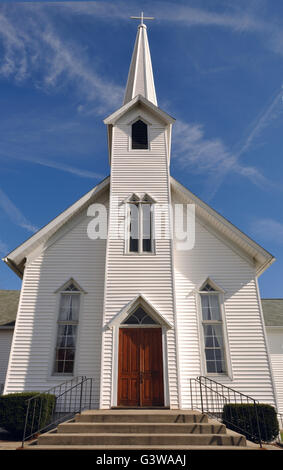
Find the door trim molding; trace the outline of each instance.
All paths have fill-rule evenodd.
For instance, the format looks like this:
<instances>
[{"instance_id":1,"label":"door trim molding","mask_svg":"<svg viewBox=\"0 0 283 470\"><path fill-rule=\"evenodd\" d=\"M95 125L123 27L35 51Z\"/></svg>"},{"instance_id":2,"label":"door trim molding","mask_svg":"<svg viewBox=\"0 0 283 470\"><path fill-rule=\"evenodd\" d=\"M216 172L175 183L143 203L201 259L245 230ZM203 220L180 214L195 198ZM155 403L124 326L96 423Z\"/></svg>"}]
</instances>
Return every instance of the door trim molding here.
<instances>
[{"instance_id":1,"label":"door trim molding","mask_svg":"<svg viewBox=\"0 0 283 470\"><path fill-rule=\"evenodd\" d=\"M119 352L119 333L120 327L124 328L126 325L113 325L112 330L112 376L111 407L117 407L118 399L118 382ZM169 390L168 365L166 358L168 357L167 338L167 328L161 325L157 325L156 328L161 328L162 332L162 344L163 366L163 385L164 403L164 407L170 407ZM134 328L145 328L145 325L135 325Z\"/></svg>"},{"instance_id":2,"label":"door trim molding","mask_svg":"<svg viewBox=\"0 0 283 470\"><path fill-rule=\"evenodd\" d=\"M153 306L153 304L141 294L139 294L129 302L107 323L106 328L113 328L116 326L120 326L127 317L133 312L134 312L137 307L141 306L156 322L158 324L165 327L167 329L172 329L173 325Z\"/></svg>"}]
</instances>

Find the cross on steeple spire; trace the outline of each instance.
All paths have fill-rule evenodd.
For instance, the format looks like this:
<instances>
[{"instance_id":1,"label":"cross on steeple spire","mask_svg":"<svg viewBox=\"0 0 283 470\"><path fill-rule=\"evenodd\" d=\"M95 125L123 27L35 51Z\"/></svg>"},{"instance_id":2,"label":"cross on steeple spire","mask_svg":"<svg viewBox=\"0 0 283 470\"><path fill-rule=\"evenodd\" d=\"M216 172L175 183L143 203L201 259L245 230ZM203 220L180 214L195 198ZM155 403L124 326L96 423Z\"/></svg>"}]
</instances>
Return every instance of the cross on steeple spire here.
<instances>
[{"instance_id":1,"label":"cross on steeple spire","mask_svg":"<svg viewBox=\"0 0 283 470\"><path fill-rule=\"evenodd\" d=\"M143 20L153 20L153 17L145 17L142 11L140 16L130 18L141 20L141 23L139 24L133 53L128 76L124 100L124 104L125 104L132 100L135 96L140 95L147 99L157 106L157 102L155 90L151 59L147 35L147 28Z\"/></svg>"},{"instance_id":2,"label":"cross on steeple spire","mask_svg":"<svg viewBox=\"0 0 283 470\"><path fill-rule=\"evenodd\" d=\"M140 25L142 25L140 26L144 25L144 20L153 20L156 18L152 17L144 17L144 13L142 12L141 11L141 15L140 17L132 16L129 18L134 19L140 19L141 21Z\"/></svg>"}]
</instances>

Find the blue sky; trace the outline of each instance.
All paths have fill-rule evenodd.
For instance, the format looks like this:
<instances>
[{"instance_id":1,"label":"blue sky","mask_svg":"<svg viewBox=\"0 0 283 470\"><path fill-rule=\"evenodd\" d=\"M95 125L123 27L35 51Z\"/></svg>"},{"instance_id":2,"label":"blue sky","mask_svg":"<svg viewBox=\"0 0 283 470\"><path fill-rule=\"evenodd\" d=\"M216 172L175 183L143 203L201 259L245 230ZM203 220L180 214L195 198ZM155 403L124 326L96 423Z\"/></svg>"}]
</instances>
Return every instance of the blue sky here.
<instances>
[{"instance_id":1,"label":"blue sky","mask_svg":"<svg viewBox=\"0 0 283 470\"><path fill-rule=\"evenodd\" d=\"M283 3L276 0L221 0L137 1L115 1L31 2L0 2L0 229L0 256L4 256L92 188L109 173L106 134L103 118L121 106L138 23L128 18L143 11L156 19L148 23L148 33L159 106L177 119L173 132L171 174L192 191L275 256L277 260L259 279L262 297L283 297L283 221L282 214L283 192ZM0 289L20 289L20 279L1 261L0 274Z\"/></svg>"}]
</instances>

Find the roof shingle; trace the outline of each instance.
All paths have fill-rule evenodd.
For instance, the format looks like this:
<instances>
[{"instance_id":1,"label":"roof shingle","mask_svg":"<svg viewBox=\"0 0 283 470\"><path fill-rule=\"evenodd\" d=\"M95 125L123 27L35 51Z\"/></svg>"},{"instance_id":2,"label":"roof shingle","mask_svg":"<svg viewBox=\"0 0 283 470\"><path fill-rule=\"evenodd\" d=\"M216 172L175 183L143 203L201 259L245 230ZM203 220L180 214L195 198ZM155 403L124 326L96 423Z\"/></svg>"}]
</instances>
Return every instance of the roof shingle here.
<instances>
[{"instance_id":1,"label":"roof shingle","mask_svg":"<svg viewBox=\"0 0 283 470\"><path fill-rule=\"evenodd\" d=\"M263 313L266 327L267 326L282 326L283 328L283 300L282 298L274 299L270 298L272 299L262 299L262 303Z\"/></svg>"},{"instance_id":2,"label":"roof shingle","mask_svg":"<svg viewBox=\"0 0 283 470\"><path fill-rule=\"evenodd\" d=\"M0 290L0 326L12 326L14 325L17 313L19 298L20 294L20 290Z\"/></svg>"}]
</instances>

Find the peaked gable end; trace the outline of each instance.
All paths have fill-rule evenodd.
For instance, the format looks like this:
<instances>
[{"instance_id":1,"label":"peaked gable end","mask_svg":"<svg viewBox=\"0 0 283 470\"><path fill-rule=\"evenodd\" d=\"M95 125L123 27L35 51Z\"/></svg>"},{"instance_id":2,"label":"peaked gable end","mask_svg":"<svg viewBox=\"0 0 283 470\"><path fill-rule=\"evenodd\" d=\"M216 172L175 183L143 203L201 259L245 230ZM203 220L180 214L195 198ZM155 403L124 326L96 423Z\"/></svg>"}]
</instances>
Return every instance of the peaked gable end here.
<instances>
[{"instance_id":1,"label":"peaked gable end","mask_svg":"<svg viewBox=\"0 0 283 470\"><path fill-rule=\"evenodd\" d=\"M257 276L261 275L275 260L275 257L258 244L210 206L200 199L184 186L171 176L171 188L182 201L191 204L195 204L196 211L195 212L206 224L221 235L223 239L237 248L251 260L253 260L256 270Z\"/></svg>"},{"instance_id":2,"label":"peaked gable end","mask_svg":"<svg viewBox=\"0 0 283 470\"><path fill-rule=\"evenodd\" d=\"M55 234L68 222L76 216L81 211L89 205L93 201L104 191L109 187L109 177L107 177L82 197L33 235L22 244L4 257L3 260L19 277L23 276L26 258L32 253L44 246L51 238Z\"/></svg>"}]
</instances>

